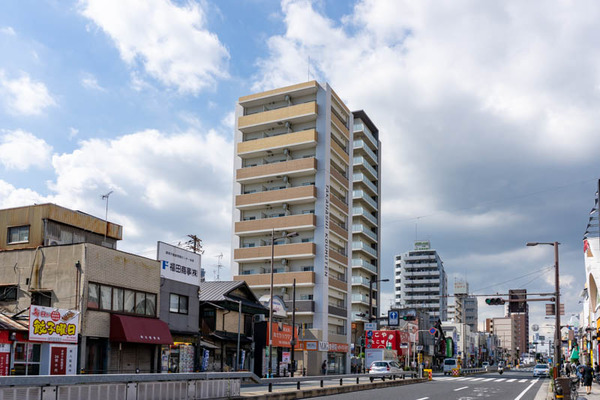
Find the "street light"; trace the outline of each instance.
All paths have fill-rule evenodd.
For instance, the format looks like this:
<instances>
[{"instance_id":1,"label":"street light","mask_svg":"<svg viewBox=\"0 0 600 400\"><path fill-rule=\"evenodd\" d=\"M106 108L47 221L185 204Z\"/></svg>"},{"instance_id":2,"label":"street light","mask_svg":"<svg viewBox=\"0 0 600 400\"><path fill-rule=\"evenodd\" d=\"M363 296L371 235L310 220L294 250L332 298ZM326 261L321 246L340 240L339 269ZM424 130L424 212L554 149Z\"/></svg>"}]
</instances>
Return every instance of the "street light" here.
<instances>
[{"instance_id":1,"label":"street light","mask_svg":"<svg viewBox=\"0 0 600 400\"><path fill-rule=\"evenodd\" d=\"M372 300L373 284L379 282L389 282L389 279L384 279L374 280L375 275L373 275L369 282L369 308L368 306L369 312L369 323L371 323L373 319L372 312L372 306L373 308ZM378 324L377 322L377 326L379 326Z\"/></svg>"},{"instance_id":2,"label":"street light","mask_svg":"<svg viewBox=\"0 0 600 400\"><path fill-rule=\"evenodd\" d=\"M549 245L554 247L555 278L555 314L556 318L555 325L555 340L554 347L555 351L554 360L557 367L560 367L562 362L561 357L561 343L562 343L560 330L560 303L559 296L560 298L559 277L559 252L558 248L559 242L528 242L526 246ZM553 369L557 372L557 368Z\"/></svg>"},{"instance_id":3,"label":"street light","mask_svg":"<svg viewBox=\"0 0 600 400\"><path fill-rule=\"evenodd\" d=\"M275 236L275 230L273 227L271 237L271 261L270 284L270 291L269 324L269 354L268 377L272 378L272 335L273 331L272 324L273 302L273 296L274 274L274 252L275 240L281 239L285 239L293 237L298 236L298 233L296 232L287 233L280 237L276 239Z\"/></svg>"}]
</instances>

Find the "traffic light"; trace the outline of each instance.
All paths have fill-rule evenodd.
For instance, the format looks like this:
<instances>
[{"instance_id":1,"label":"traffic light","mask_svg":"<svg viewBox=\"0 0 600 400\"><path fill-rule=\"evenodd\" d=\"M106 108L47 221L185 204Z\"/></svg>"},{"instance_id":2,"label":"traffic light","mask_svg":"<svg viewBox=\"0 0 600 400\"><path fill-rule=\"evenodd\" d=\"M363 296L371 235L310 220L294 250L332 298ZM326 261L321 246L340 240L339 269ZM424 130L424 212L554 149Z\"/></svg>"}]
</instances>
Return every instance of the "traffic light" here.
<instances>
[{"instance_id":1,"label":"traffic light","mask_svg":"<svg viewBox=\"0 0 600 400\"><path fill-rule=\"evenodd\" d=\"M402 316L402 320L407 321L414 321L416 320L416 316L404 315L406 316Z\"/></svg>"},{"instance_id":2,"label":"traffic light","mask_svg":"<svg viewBox=\"0 0 600 400\"><path fill-rule=\"evenodd\" d=\"M503 305L505 304L505 300L501 298L487 298L485 301L487 305Z\"/></svg>"}]
</instances>

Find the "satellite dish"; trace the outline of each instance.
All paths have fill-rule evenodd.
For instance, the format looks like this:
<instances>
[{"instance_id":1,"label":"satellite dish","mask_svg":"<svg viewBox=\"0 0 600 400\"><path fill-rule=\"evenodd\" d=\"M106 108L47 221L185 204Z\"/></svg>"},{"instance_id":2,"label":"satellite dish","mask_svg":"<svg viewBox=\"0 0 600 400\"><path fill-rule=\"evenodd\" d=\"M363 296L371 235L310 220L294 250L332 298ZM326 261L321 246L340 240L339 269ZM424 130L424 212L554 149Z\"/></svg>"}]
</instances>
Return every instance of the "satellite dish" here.
<instances>
[{"instance_id":1,"label":"satellite dish","mask_svg":"<svg viewBox=\"0 0 600 400\"><path fill-rule=\"evenodd\" d=\"M532 324L532 329L535 333L536 332L539 330L539 325L535 324L533 326Z\"/></svg>"}]
</instances>

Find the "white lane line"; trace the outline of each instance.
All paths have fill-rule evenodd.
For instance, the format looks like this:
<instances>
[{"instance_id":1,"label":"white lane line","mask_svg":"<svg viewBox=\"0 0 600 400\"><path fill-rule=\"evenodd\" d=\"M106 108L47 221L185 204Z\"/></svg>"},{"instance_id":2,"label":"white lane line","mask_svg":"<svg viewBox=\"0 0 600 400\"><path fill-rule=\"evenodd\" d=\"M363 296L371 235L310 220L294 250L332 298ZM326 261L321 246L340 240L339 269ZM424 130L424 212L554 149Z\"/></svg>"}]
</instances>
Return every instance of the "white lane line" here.
<instances>
[{"instance_id":1,"label":"white lane line","mask_svg":"<svg viewBox=\"0 0 600 400\"><path fill-rule=\"evenodd\" d=\"M418 400L426 400L430 398L428 397L422 397L424 398L415 399Z\"/></svg>"},{"instance_id":2,"label":"white lane line","mask_svg":"<svg viewBox=\"0 0 600 400\"><path fill-rule=\"evenodd\" d=\"M460 388L454 389L454 391L458 391L468 388L468 386L465 386Z\"/></svg>"},{"instance_id":3,"label":"white lane line","mask_svg":"<svg viewBox=\"0 0 600 400\"><path fill-rule=\"evenodd\" d=\"M516 381L518 379L508 379L506 382L508 383Z\"/></svg>"},{"instance_id":4,"label":"white lane line","mask_svg":"<svg viewBox=\"0 0 600 400\"><path fill-rule=\"evenodd\" d=\"M515 400L520 400L530 388L536 384L539 380L539 377L538 379L534 380L530 385L515 398Z\"/></svg>"},{"instance_id":5,"label":"white lane line","mask_svg":"<svg viewBox=\"0 0 600 400\"><path fill-rule=\"evenodd\" d=\"M468 377L465 377L456 379L458 381L465 381L473 379Z\"/></svg>"},{"instance_id":6,"label":"white lane line","mask_svg":"<svg viewBox=\"0 0 600 400\"><path fill-rule=\"evenodd\" d=\"M485 379L483 378L474 378L470 381L479 381Z\"/></svg>"},{"instance_id":7,"label":"white lane line","mask_svg":"<svg viewBox=\"0 0 600 400\"><path fill-rule=\"evenodd\" d=\"M506 378L502 378L500 379L496 379L495 382L501 382L506 380Z\"/></svg>"},{"instance_id":8,"label":"white lane line","mask_svg":"<svg viewBox=\"0 0 600 400\"><path fill-rule=\"evenodd\" d=\"M523 383L528 381L528 379L522 379L518 381L521 383Z\"/></svg>"},{"instance_id":9,"label":"white lane line","mask_svg":"<svg viewBox=\"0 0 600 400\"><path fill-rule=\"evenodd\" d=\"M497 378L487 378L489 379L484 379L483 382L487 382L495 380Z\"/></svg>"}]
</instances>

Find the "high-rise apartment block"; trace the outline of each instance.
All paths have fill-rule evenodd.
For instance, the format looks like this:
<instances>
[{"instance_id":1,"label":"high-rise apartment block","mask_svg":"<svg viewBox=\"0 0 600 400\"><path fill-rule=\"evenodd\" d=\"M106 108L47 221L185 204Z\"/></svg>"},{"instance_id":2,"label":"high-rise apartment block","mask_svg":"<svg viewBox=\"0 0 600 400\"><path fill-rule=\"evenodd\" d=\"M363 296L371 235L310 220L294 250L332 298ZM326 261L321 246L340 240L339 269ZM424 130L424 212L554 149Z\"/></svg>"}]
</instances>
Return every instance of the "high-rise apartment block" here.
<instances>
[{"instance_id":1,"label":"high-rise apartment block","mask_svg":"<svg viewBox=\"0 0 600 400\"><path fill-rule=\"evenodd\" d=\"M310 373L319 373L323 361L327 360L329 372L349 372L351 306L353 285L364 286L360 278L378 275L378 217L379 195L376 129L364 112L356 112L356 118L329 85L311 81L242 97L236 107L235 162L232 248L235 279L246 281L258 297L269 296L272 270L274 293L291 306L292 284L296 280L296 325L303 327L301 341L319 341L318 351L297 352L295 358L303 363Z\"/></svg>"},{"instance_id":2,"label":"high-rise apartment block","mask_svg":"<svg viewBox=\"0 0 600 400\"><path fill-rule=\"evenodd\" d=\"M429 241L415 241L413 250L397 256L395 263L395 306L401 308L412 307L421 309L429 314L432 323L439 319L443 321L447 320L447 276L443 267L443 263L436 250L432 249Z\"/></svg>"}]
</instances>

